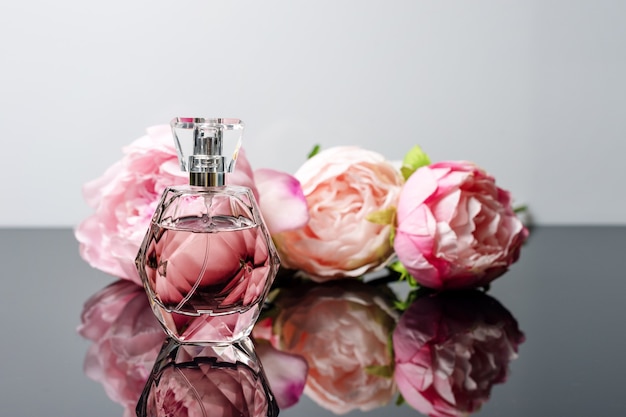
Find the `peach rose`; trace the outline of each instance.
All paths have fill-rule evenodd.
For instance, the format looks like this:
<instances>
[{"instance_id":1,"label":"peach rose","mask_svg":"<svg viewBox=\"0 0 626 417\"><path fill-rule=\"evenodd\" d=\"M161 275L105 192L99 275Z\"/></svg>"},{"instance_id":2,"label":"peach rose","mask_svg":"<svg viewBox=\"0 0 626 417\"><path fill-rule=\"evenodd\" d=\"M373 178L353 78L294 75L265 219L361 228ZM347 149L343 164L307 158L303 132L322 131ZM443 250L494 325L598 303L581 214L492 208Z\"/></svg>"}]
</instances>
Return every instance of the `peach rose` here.
<instances>
[{"instance_id":1,"label":"peach rose","mask_svg":"<svg viewBox=\"0 0 626 417\"><path fill-rule=\"evenodd\" d=\"M342 277L357 277L386 263L394 252L390 241L391 225L370 221L372 215L392 211L397 203L403 180L398 170L380 154L356 147L333 147L320 152L305 162L294 176L300 181L309 209L310 220L305 226L299 229L278 234L274 237L284 267L302 270L319 282Z\"/></svg>"},{"instance_id":2,"label":"peach rose","mask_svg":"<svg viewBox=\"0 0 626 417\"><path fill-rule=\"evenodd\" d=\"M402 190L397 209L397 229L394 242L394 247L399 260L420 285L435 289L454 289L483 286L504 273L512 263L518 259L522 245L528 236L528 231L513 211L510 193L496 186L494 178L473 163L461 161L448 161L421 167L410 176Z\"/></svg>"},{"instance_id":3,"label":"peach rose","mask_svg":"<svg viewBox=\"0 0 626 417\"><path fill-rule=\"evenodd\" d=\"M389 336L396 322L397 314L392 310L389 299L379 290L359 281L343 281L319 284L306 291L300 288L292 292L284 291L276 301L279 312L274 322L273 329L278 338L277 347L285 352L303 357L308 364L309 370L304 393L321 406L337 414L343 414L355 409L367 411L388 403L397 391L392 376L392 358L390 353Z\"/></svg>"}]
</instances>

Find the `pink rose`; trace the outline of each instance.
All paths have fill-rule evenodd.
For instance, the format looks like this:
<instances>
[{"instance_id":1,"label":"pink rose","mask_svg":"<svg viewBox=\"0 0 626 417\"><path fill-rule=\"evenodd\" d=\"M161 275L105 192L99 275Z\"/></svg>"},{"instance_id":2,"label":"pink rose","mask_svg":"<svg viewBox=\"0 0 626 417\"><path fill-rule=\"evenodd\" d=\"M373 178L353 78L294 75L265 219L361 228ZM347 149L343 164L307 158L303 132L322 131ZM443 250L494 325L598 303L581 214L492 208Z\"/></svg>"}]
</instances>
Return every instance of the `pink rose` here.
<instances>
[{"instance_id":1,"label":"pink rose","mask_svg":"<svg viewBox=\"0 0 626 417\"><path fill-rule=\"evenodd\" d=\"M169 124L147 128L147 135L138 139L125 148L123 158L112 166L99 178L86 184L84 188L85 200L96 211L76 228L75 235L80 244L80 254L90 265L111 275L141 283L134 261L162 193L166 187L187 184L188 174L180 170ZM273 189L272 201L263 201L256 188L252 169L242 149L238 158L235 172L227 176L227 182L251 188L260 205L268 210L263 213L267 222L278 231L301 226L308 220L305 201L297 182L289 181L294 178L278 171L263 172L263 181L268 184L264 189ZM269 228L271 234L276 232Z\"/></svg>"},{"instance_id":2,"label":"pink rose","mask_svg":"<svg viewBox=\"0 0 626 417\"><path fill-rule=\"evenodd\" d=\"M424 296L417 299L402 316L393 334L393 342L395 357L395 380L404 399L419 412L432 417L442 417L465 416L478 410L489 398L493 384L504 383L507 377L509 362L517 357L518 346L524 341L524 337L512 315L494 299L479 291L440 293L434 296Z\"/></svg>"},{"instance_id":3,"label":"pink rose","mask_svg":"<svg viewBox=\"0 0 626 417\"><path fill-rule=\"evenodd\" d=\"M84 364L85 372L88 377L101 383L110 399L122 405L125 410L125 417L135 417L135 407L149 375L160 348L165 338L165 334L152 312L143 288L127 280L119 280L92 296L85 304L82 315L82 322L78 330L81 335L93 342L87 353Z\"/></svg>"},{"instance_id":4,"label":"pink rose","mask_svg":"<svg viewBox=\"0 0 626 417\"><path fill-rule=\"evenodd\" d=\"M472 163L451 161L437 163L420 168L409 177L400 196L397 211L397 230L393 246L400 261L420 285L435 289L453 289L482 286L487 284L505 272L511 264L518 259L521 247L528 235L528 231L512 210L510 193L496 186L494 178Z\"/></svg>"},{"instance_id":5,"label":"pink rose","mask_svg":"<svg viewBox=\"0 0 626 417\"><path fill-rule=\"evenodd\" d=\"M355 409L367 411L388 403L397 391L392 376L392 360L389 343L389 337L398 317L392 309L388 298L380 290L358 281L336 281L332 283L314 286L307 291L301 285L293 291L282 290L276 302L279 311L273 326L274 332L278 337L277 348L285 352L303 357L308 364L309 370L304 393L321 406L337 414L343 414Z\"/></svg>"},{"instance_id":6,"label":"pink rose","mask_svg":"<svg viewBox=\"0 0 626 417\"><path fill-rule=\"evenodd\" d=\"M274 238L284 266L305 271L317 282L342 277L357 277L385 264L394 252L390 242L391 225L370 221L373 214L393 211L397 202L403 181L399 171L380 154L356 147L334 147L322 151L305 162L295 174L301 184L309 209L310 219L306 226L299 229L278 234Z\"/></svg>"}]
</instances>

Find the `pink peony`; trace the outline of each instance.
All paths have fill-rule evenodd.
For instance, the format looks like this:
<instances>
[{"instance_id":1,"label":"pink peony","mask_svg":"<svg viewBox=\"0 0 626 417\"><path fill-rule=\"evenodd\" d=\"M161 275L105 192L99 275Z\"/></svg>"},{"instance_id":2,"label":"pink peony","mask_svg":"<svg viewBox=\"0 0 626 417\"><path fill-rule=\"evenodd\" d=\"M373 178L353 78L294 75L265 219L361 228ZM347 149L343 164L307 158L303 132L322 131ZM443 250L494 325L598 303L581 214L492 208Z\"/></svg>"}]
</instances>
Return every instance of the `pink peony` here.
<instances>
[{"instance_id":1,"label":"pink peony","mask_svg":"<svg viewBox=\"0 0 626 417\"><path fill-rule=\"evenodd\" d=\"M465 416L478 410L489 398L492 386L506 381L509 362L517 357L518 346L524 341L524 337L512 315L494 299L479 291L460 292L446 292L432 297L426 296L417 299L402 316L393 334L393 342L395 358L395 378L399 390L406 401L419 412L432 417L446 417Z\"/></svg>"},{"instance_id":2,"label":"pink peony","mask_svg":"<svg viewBox=\"0 0 626 417\"><path fill-rule=\"evenodd\" d=\"M310 221L302 228L278 234L274 238L284 266L305 271L317 282L343 277L356 277L383 265L394 254L390 241L391 225L370 221L372 215L393 211L397 202L403 181L399 172L381 154L355 147L334 147L323 151L306 161L294 175L301 183L309 207Z\"/></svg>"},{"instance_id":3,"label":"pink peony","mask_svg":"<svg viewBox=\"0 0 626 417\"><path fill-rule=\"evenodd\" d=\"M162 193L169 186L188 184L188 174L180 170L169 124L147 128L147 135L138 139L125 148L123 158L112 166L99 178L86 184L84 188L85 200L96 211L76 228L75 235L80 244L80 254L90 265L111 275L141 283L134 261ZM297 181L289 181L290 175L274 171L263 172L264 183L274 184L264 187L272 189L271 201L263 201L256 188L252 169L242 149L238 158L235 172L227 176L227 182L251 188L260 204L267 208L263 214L268 224L280 231L301 226L308 220L305 201ZM270 226L270 233L275 233Z\"/></svg>"},{"instance_id":4,"label":"pink peony","mask_svg":"<svg viewBox=\"0 0 626 417\"><path fill-rule=\"evenodd\" d=\"M528 235L528 231L512 210L510 193L496 186L494 178L471 162L438 162L418 169L407 181L400 196L397 211L397 228L394 245L399 260L420 285L435 289L453 289L482 286L487 284L505 272L511 264L518 259L521 247Z\"/></svg>"},{"instance_id":5,"label":"pink peony","mask_svg":"<svg viewBox=\"0 0 626 417\"><path fill-rule=\"evenodd\" d=\"M309 369L304 392L319 405L337 414L343 414L355 409L367 411L387 404L397 391L392 377L392 359L389 347L389 336L396 322L397 315L392 309L389 301L380 290L357 281L335 281L327 284L317 285L306 291L300 286L292 292L282 292L276 301L279 312L274 322L273 329L278 338L277 348L285 352L300 356L308 363Z\"/></svg>"},{"instance_id":6,"label":"pink peony","mask_svg":"<svg viewBox=\"0 0 626 417\"><path fill-rule=\"evenodd\" d=\"M81 335L93 342L88 351L84 365L86 375L102 384L107 394L113 401L122 405L125 410L125 417L135 416L135 407L150 373L161 346L165 339L165 334L152 312L143 288L127 280L119 280L92 296L85 304L82 315L82 322L78 330Z\"/></svg>"}]
</instances>

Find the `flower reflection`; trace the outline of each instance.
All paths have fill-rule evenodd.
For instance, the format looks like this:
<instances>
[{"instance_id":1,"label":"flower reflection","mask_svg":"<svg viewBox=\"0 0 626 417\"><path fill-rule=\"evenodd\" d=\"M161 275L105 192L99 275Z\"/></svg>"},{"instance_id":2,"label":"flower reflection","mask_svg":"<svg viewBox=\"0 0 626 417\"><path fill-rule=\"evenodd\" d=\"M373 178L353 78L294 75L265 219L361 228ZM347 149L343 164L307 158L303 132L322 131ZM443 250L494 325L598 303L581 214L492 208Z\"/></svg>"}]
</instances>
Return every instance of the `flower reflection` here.
<instances>
[{"instance_id":1,"label":"flower reflection","mask_svg":"<svg viewBox=\"0 0 626 417\"><path fill-rule=\"evenodd\" d=\"M495 299L479 291L463 292L443 293L420 297L404 312L393 334L395 358L395 379L404 398L412 407L429 416L461 416L477 411L489 398L492 386L507 380L509 362L517 357L518 347L525 339L513 316Z\"/></svg>"},{"instance_id":2,"label":"flower reflection","mask_svg":"<svg viewBox=\"0 0 626 417\"><path fill-rule=\"evenodd\" d=\"M303 357L308 364L309 370L304 393L321 406L339 415L355 409L366 411L388 403L397 392L392 376L393 361L390 346L390 336L397 319L397 313L392 308L392 298L389 293L360 282L349 280L340 282L312 285L308 287L298 286L281 292L275 301L277 313L273 319L273 344L280 350Z\"/></svg>"},{"instance_id":3,"label":"flower reflection","mask_svg":"<svg viewBox=\"0 0 626 417\"><path fill-rule=\"evenodd\" d=\"M210 387L223 377L223 386L241 382L237 396L260 389L267 379L274 395L271 405L265 397L236 398L246 403L251 416L264 407L271 412L274 400L282 409L296 404L303 393L323 407L339 415L357 409L364 411L392 403L398 393L417 411L430 416L459 416L475 412L489 399L492 386L507 380L509 362L517 357L518 347L525 339L513 316L495 299L478 290L438 293L420 290L407 308L401 308L389 286L354 280L334 281L322 284L304 281L288 274L277 281L271 302L253 331L256 353L263 364L264 374L260 376L246 370L227 376L231 368L205 365L206 357L216 357L215 353L198 351L189 344L182 348L164 344L165 334L152 312L143 288L128 280L120 280L103 289L86 302L79 331L82 336L92 341L85 360L85 372L91 378L101 383L109 397L124 406L124 417L133 417L143 389L151 387L151 397L143 396L143 406L156 410L169 410L179 416L201 416L197 410L224 399ZM162 372L150 377L153 365ZM187 396L192 384L196 397ZM216 406L215 410L226 410L226 406Z\"/></svg>"},{"instance_id":4,"label":"flower reflection","mask_svg":"<svg viewBox=\"0 0 626 417\"><path fill-rule=\"evenodd\" d=\"M244 339L238 342L226 345L210 344L188 344L182 345L169 338L160 353L137 406L137 417L236 417L273 417L278 415L278 408L270 390L250 339Z\"/></svg>"},{"instance_id":5,"label":"flower reflection","mask_svg":"<svg viewBox=\"0 0 626 417\"><path fill-rule=\"evenodd\" d=\"M124 407L124 417L135 417L135 407L157 357L166 335L153 314L143 288L128 280L120 280L103 289L94 295L85 303L78 332L87 339L93 342L87 353L84 364L85 373L90 378L102 384L109 398ZM299 400L303 390L307 372L307 364L301 357L277 350L260 342L258 352L263 362L267 362L272 367L267 374L279 407L287 407L293 405Z\"/></svg>"},{"instance_id":6,"label":"flower reflection","mask_svg":"<svg viewBox=\"0 0 626 417\"><path fill-rule=\"evenodd\" d=\"M166 335L151 310L144 289L128 280L120 280L108 286L90 298L85 304L82 316L82 323L78 330L81 335L93 342L87 353L84 364L85 373L91 378L101 383L110 399L124 407L124 417L134 417L136 404Z\"/></svg>"}]
</instances>

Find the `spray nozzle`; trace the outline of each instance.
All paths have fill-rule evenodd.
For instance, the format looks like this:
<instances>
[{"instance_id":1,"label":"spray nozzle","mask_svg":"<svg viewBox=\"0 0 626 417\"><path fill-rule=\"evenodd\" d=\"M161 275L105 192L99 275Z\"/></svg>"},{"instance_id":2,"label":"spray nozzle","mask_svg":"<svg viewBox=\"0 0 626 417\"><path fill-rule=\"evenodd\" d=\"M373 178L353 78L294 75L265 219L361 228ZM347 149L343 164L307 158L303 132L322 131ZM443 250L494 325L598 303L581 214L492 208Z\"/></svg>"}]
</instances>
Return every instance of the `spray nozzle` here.
<instances>
[{"instance_id":1,"label":"spray nozzle","mask_svg":"<svg viewBox=\"0 0 626 417\"><path fill-rule=\"evenodd\" d=\"M239 151L244 125L240 120L220 118L209 119L205 118L179 118L172 119L171 124L180 164L182 170L190 173L190 184L197 186L209 186L224 185L224 173L233 172Z\"/></svg>"}]
</instances>

